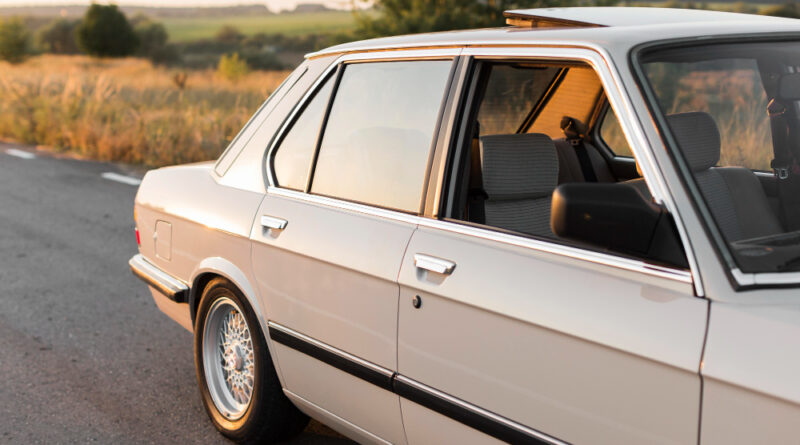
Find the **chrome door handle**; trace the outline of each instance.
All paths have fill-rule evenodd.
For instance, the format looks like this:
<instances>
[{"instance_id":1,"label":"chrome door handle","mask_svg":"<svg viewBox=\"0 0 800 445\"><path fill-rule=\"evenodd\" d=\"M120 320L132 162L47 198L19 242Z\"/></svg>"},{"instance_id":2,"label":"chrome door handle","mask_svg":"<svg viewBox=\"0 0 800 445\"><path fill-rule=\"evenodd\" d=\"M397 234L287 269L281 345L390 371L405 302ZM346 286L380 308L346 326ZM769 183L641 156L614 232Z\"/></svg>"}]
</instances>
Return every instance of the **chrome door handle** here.
<instances>
[{"instance_id":1,"label":"chrome door handle","mask_svg":"<svg viewBox=\"0 0 800 445\"><path fill-rule=\"evenodd\" d=\"M264 228L278 230L282 230L286 228L288 221L283 219L278 218L266 215L261 215L261 224Z\"/></svg>"},{"instance_id":2,"label":"chrome door handle","mask_svg":"<svg viewBox=\"0 0 800 445\"><path fill-rule=\"evenodd\" d=\"M450 275L456 266L456 263L451 261L430 256L422 254L414 254L414 263L417 268L422 269L441 274Z\"/></svg>"}]
</instances>

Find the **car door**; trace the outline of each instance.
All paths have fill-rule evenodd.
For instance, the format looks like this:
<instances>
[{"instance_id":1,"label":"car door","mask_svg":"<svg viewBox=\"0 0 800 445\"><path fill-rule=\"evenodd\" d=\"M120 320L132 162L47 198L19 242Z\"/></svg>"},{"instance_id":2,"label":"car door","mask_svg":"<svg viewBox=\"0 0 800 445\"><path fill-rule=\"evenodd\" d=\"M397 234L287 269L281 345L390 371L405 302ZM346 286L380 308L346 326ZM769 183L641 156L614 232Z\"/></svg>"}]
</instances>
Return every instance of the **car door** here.
<instances>
[{"instance_id":1,"label":"car door","mask_svg":"<svg viewBox=\"0 0 800 445\"><path fill-rule=\"evenodd\" d=\"M401 261L419 214L442 102L450 81L453 57L446 52L432 60L413 60L413 55L392 54L391 61L381 60L381 55L346 57L320 80L282 132L267 161L272 179L252 232L253 246L252 258L257 284L267 314L271 344L287 394L302 408L339 419L334 424L348 424L348 432L365 442L405 443L398 398L391 390L391 379L397 367L396 347L398 288L396 280Z\"/></svg>"},{"instance_id":2,"label":"car door","mask_svg":"<svg viewBox=\"0 0 800 445\"><path fill-rule=\"evenodd\" d=\"M708 308L707 301L694 296L691 273L686 269L658 266L646 261L569 245L557 240L531 237L488 226L447 219L423 218L408 245L399 276L398 374L395 387L400 397L408 444L441 443L488 443L499 440L514 443L690 443L697 442L701 387L699 372ZM587 63L596 70L605 65L592 52L574 51L575 62ZM541 49L527 56L568 58L572 51L563 49L554 54ZM495 54L476 52L476 56L510 56L510 50ZM609 94L615 110L623 109L615 94ZM627 135L633 122L626 114ZM506 159L508 168L517 163ZM609 75L598 71L604 81ZM640 150L643 142L634 140Z\"/></svg>"}]
</instances>

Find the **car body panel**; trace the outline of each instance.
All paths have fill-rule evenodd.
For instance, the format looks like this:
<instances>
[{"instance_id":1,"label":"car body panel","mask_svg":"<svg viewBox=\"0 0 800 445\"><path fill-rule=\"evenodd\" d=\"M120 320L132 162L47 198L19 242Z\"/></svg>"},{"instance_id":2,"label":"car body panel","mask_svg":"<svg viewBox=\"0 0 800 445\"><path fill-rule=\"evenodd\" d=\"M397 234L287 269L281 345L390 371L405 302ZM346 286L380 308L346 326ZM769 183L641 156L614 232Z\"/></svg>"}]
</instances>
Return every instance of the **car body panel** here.
<instances>
[{"instance_id":1,"label":"car body panel","mask_svg":"<svg viewBox=\"0 0 800 445\"><path fill-rule=\"evenodd\" d=\"M219 178L219 182L227 186L263 193L267 190L264 172L265 165L264 160L266 150L278 130L283 124L286 118L295 108L299 100L318 79L319 75L334 61L335 57L322 57L317 59L306 61L292 73L293 78L288 80L287 89L277 101L271 102L259 111L258 116L254 117L252 125L252 130L246 131L247 135L243 135L243 147L224 175Z\"/></svg>"},{"instance_id":2,"label":"car body panel","mask_svg":"<svg viewBox=\"0 0 800 445\"><path fill-rule=\"evenodd\" d=\"M784 438L796 436L797 423L800 418L800 353L800 305L768 305L736 304L716 302L712 304L707 345L703 364L704 390L702 442L707 443L728 443L732 440L738 441L779 442Z\"/></svg>"},{"instance_id":3,"label":"car body panel","mask_svg":"<svg viewBox=\"0 0 800 445\"><path fill-rule=\"evenodd\" d=\"M265 104L232 147L237 153L218 172L210 162L155 170L146 174L136 198L136 223L142 239L140 253L161 270L191 287L196 298L200 277L216 275L228 278L245 294L267 334L269 321L276 321L318 341L561 440L592 443L669 442L740 443L793 440L800 413L799 359L800 317L795 288L736 291L673 164L632 68L631 55L642 43L742 35L800 35L800 21L726 16L719 20L680 21L648 9L649 20L608 27L532 29L514 27L393 37L341 45L312 54L293 74L275 101ZM656 201L665 205L675 219L691 266L689 271L676 271L625 259L494 232L279 189L270 184L266 168L267 148L323 72L340 61L408 57L571 58L588 63L597 71ZM368 443L496 442L496 438L266 337L285 392L298 407L350 437ZM457 262L453 274L445 278L420 273L413 262L417 252ZM191 331L193 313L189 304L173 302L151 287L158 308ZM171 241L156 256L156 220L170 225ZM591 19L591 10L530 12L560 18ZM288 221L284 230L265 230L258 222L262 214ZM422 308L414 309L411 299L422 296Z\"/></svg>"},{"instance_id":4,"label":"car body panel","mask_svg":"<svg viewBox=\"0 0 800 445\"><path fill-rule=\"evenodd\" d=\"M697 436L697 420L700 398L699 368L707 314L707 302L692 295L691 285L668 279L657 279L605 266L437 228L421 227L412 237L399 278L401 286L398 341L399 373L561 440L577 443L683 443ZM426 272L415 266L413 256L421 252L457 263L451 276ZM415 425L406 419L406 428L411 436L417 435ZM422 306L418 309L411 304L413 296L422 297ZM446 330L440 323L448 319Z\"/></svg>"},{"instance_id":5,"label":"car body panel","mask_svg":"<svg viewBox=\"0 0 800 445\"><path fill-rule=\"evenodd\" d=\"M396 281L401 259L415 226L410 222L387 219L354 211L320 205L302 199L304 194L285 192L281 194L268 193L258 213L287 221L285 229L276 230L254 225L252 233L252 262L257 285L270 320L382 367L396 369L396 343L398 287ZM404 440L397 396L369 383L350 376L333 367L273 342L283 373L286 388L301 397L315 402L345 419L390 442L401 444ZM369 403L362 406L353 404L349 401L356 393ZM348 380L340 384L331 384L340 379Z\"/></svg>"}]
</instances>

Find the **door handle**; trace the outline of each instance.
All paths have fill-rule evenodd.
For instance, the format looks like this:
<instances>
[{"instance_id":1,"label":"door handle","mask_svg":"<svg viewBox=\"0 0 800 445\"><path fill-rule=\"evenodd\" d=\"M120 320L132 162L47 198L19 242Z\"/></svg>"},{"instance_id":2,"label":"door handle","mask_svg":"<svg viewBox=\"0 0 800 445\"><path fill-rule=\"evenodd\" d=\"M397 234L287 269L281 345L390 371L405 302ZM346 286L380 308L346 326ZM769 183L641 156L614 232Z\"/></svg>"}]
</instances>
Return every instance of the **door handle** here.
<instances>
[{"instance_id":1,"label":"door handle","mask_svg":"<svg viewBox=\"0 0 800 445\"><path fill-rule=\"evenodd\" d=\"M266 215L261 215L261 224L264 228L276 230L282 230L286 228L288 221L283 219L270 216Z\"/></svg>"},{"instance_id":2,"label":"door handle","mask_svg":"<svg viewBox=\"0 0 800 445\"><path fill-rule=\"evenodd\" d=\"M422 254L414 254L414 263L417 268L445 275L450 275L456 266L456 263L451 261L430 256Z\"/></svg>"}]
</instances>

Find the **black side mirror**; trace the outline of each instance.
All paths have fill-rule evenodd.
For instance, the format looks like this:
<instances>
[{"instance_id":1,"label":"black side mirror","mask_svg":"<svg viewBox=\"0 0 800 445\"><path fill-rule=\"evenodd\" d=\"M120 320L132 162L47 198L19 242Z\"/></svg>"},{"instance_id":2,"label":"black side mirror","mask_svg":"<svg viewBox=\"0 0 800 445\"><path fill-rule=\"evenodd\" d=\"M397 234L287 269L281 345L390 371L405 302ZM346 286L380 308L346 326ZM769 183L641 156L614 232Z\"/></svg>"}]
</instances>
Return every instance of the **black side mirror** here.
<instances>
[{"instance_id":1,"label":"black side mirror","mask_svg":"<svg viewBox=\"0 0 800 445\"><path fill-rule=\"evenodd\" d=\"M551 213L551 228L558 237L565 239L589 244L603 248L681 267L688 267L684 250L671 216L664 208L649 201L633 186L619 183L570 183L559 186L553 193Z\"/></svg>"}]
</instances>

